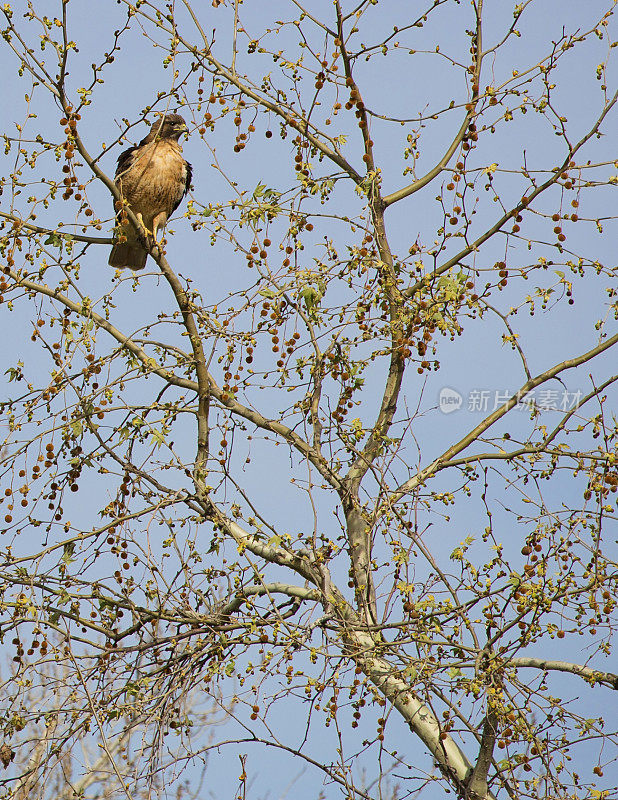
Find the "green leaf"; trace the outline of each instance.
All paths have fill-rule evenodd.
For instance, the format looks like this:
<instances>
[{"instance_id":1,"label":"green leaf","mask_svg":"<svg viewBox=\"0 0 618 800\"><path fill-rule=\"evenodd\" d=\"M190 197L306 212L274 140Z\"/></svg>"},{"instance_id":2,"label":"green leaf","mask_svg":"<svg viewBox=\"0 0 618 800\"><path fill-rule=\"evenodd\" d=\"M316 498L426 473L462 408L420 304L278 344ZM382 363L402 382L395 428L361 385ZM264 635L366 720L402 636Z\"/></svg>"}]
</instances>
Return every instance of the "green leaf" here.
<instances>
[{"instance_id":1,"label":"green leaf","mask_svg":"<svg viewBox=\"0 0 618 800\"><path fill-rule=\"evenodd\" d=\"M75 542L69 542L64 544L63 548L63 552L62 561L67 565L73 562L74 560L72 557L75 551Z\"/></svg>"},{"instance_id":2,"label":"green leaf","mask_svg":"<svg viewBox=\"0 0 618 800\"><path fill-rule=\"evenodd\" d=\"M18 381L22 379L23 375L22 371L20 366L21 362L18 362L18 368L11 367L6 370L4 374L9 376L8 378L9 382L16 380Z\"/></svg>"},{"instance_id":3,"label":"green leaf","mask_svg":"<svg viewBox=\"0 0 618 800\"><path fill-rule=\"evenodd\" d=\"M161 447L165 442L165 432L162 430L158 430L156 429L151 431L151 438L153 442L157 447Z\"/></svg>"},{"instance_id":4,"label":"green leaf","mask_svg":"<svg viewBox=\"0 0 618 800\"><path fill-rule=\"evenodd\" d=\"M60 595L58 599L58 604L61 605L65 605L70 602L71 602L71 597L65 589L61 589Z\"/></svg>"},{"instance_id":5,"label":"green leaf","mask_svg":"<svg viewBox=\"0 0 618 800\"><path fill-rule=\"evenodd\" d=\"M119 432L119 442L121 443L128 439L131 434L132 436L132 431L127 427L129 426L124 426L119 429L118 434Z\"/></svg>"},{"instance_id":6,"label":"green leaf","mask_svg":"<svg viewBox=\"0 0 618 800\"><path fill-rule=\"evenodd\" d=\"M300 290L300 295L303 299L308 312L315 320L315 311L319 305L320 301L324 295L324 286L319 284L316 286L306 286Z\"/></svg>"},{"instance_id":7,"label":"green leaf","mask_svg":"<svg viewBox=\"0 0 618 800\"><path fill-rule=\"evenodd\" d=\"M61 248L63 241L62 237L56 232L51 232L48 237L44 242L45 245L49 245Z\"/></svg>"}]
</instances>

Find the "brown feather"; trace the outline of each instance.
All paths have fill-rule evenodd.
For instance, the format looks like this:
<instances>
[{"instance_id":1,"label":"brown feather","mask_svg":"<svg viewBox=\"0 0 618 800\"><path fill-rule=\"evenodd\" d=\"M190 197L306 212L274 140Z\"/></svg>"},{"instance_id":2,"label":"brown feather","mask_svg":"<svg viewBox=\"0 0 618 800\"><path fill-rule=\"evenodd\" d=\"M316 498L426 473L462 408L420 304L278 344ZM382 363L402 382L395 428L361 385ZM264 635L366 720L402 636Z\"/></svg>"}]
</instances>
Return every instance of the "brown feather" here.
<instances>
[{"instance_id":1,"label":"brown feather","mask_svg":"<svg viewBox=\"0 0 618 800\"><path fill-rule=\"evenodd\" d=\"M178 141L183 129L187 129L181 116L172 114L154 123L150 132L139 145L123 152L119 158L115 182L123 197L134 214L141 216L144 225L154 236L165 227L167 220L178 206L188 189L191 178L191 167L182 156L182 149ZM133 269L143 269L148 254L136 233L130 226L121 229L128 241L114 245L109 261L110 265L117 268L127 267Z\"/></svg>"},{"instance_id":2,"label":"brown feather","mask_svg":"<svg viewBox=\"0 0 618 800\"><path fill-rule=\"evenodd\" d=\"M116 243L112 248L109 259L108 264L117 269L127 268L135 270L139 270L145 268L148 253L138 241L128 241L120 243Z\"/></svg>"}]
</instances>

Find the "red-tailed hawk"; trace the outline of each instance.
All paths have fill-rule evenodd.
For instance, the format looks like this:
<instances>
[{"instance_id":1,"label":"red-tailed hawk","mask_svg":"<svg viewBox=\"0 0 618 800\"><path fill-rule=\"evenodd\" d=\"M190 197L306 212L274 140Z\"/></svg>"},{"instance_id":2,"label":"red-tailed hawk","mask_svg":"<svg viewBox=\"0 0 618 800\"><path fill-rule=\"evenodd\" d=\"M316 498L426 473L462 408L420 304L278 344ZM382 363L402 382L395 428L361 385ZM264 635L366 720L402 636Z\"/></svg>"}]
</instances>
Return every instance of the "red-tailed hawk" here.
<instances>
[{"instance_id":1,"label":"red-tailed hawk","mask_svg":"<svg viewBox=\"0 0 618 800\"><path fill-rule=\"evenodd\" d=\"M124 151L119 157L116 171L115 182L124 200L156 241L157 232L165 227L167 220L179 205L190 185L192 174L192 167L182 156L182 148L179 143L180 136L188 130L184 120L179 114L169 114L153 123L149 133L139 144ZM109 265L115 268L129 268L135 270L144 268L148 254L131 224L121 226L120 233L127 240L115 243L110 254Z\"/></svg>"}]
</instances>

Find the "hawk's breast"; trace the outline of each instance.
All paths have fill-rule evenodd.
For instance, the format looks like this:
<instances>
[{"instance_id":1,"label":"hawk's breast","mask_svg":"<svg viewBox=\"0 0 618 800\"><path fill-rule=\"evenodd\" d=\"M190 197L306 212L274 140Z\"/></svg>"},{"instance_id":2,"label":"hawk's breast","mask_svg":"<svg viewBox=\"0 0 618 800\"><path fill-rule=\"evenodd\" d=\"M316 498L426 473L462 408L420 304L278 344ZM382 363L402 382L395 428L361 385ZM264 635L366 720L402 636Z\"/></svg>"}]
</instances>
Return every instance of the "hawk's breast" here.
<instances>
[{"instance_id":1,"label":"hawk's breast","mask_svg":"<svg viewBox=\"0 0 618 800\"><path fill-rule=\"evenodd\" d=\"M159 214L164 213L169 216L177 206L185 193L187 180L187 164L182 156L180 146L176 141L161 140L142 146L136 150L130 165L119 177L121 190L135 214L140 212L145 219L151 220Z\"/></svg>"}]
</instances>

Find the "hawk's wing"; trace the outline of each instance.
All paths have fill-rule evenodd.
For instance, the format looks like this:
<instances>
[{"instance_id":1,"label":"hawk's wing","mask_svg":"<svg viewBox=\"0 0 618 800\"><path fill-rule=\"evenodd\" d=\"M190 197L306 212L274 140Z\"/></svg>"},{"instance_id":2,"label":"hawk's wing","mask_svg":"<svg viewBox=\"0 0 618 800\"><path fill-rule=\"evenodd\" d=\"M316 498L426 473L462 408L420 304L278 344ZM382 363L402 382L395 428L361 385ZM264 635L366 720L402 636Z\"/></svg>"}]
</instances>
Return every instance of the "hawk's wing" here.
<instances>
[{"instance_id":1,"label":"hawk's wing","mask_svg":"<svg viewBox=\"0 0 618 800\"><path fill-rule=\"evenodd\" d=\"M147 252L139 240L135 231L132 226L126 226L122 232L126 241L116 243L112 248L108 262L110 266L117 268L143 269L147 259ZM122 152L118 159L115 174L116 184L120 189L119 179L130 170L136 153L142 145L135 145ZM120 209L116 210L116 221L120 223Z\"/></svg>"},{"instance_id":2,"label":"hawk's wing","mask_svg":"<svg viewBox=\"0 0 618 800\"><path fill-rule=\"evenodd\" d=\"M132 164L135 153L139 150L141 145L135 145L121 152L118 158L115 176L117 178L121 176L130 166Z\"/></svg>"},{"instance_id":3,"label":"hawk's wing","mask_svg":"<svg viewBox=\"0 0 618 800\"><path fill-rule=\"evenodd\" d=\"M170 212L170 216L178 207L183 198L184 198L190 189L193 173L192 165L185 160L185 177L184 186L182 192L179 199L173 206Z\"/></svg>"}]
</instances>

